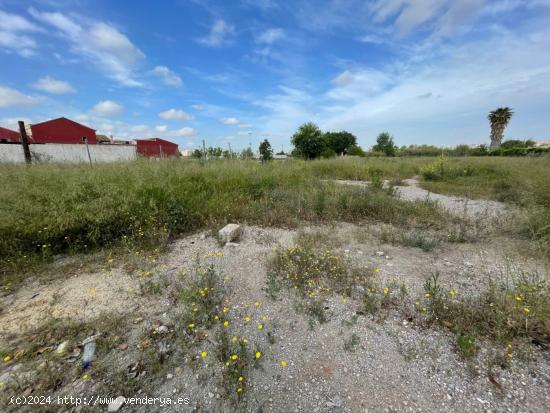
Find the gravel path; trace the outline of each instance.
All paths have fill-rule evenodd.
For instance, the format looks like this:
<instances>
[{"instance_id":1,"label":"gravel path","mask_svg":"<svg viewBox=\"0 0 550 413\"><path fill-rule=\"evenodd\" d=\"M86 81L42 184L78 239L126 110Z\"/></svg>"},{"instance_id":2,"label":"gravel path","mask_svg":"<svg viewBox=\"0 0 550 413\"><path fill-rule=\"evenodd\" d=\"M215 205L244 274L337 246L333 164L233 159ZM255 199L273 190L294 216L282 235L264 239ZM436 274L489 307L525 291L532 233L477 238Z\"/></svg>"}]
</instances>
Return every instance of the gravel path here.
<instances>
[{"instance_id":1,"label":"gravel path","mask_svg":"<svg viewBox=\"0 0 550 413\"><path fill-rule=\"evenodd\" d=\"M442 207L452 213L458 215L463 215L465 214L471 218L477 218L484 217L495 218L500 216L505 212L506 206L504 203L488 200L474 200L462 197L458 197L450 196L434 193L424 189L419 186L419 181L415 179L404 179L405 186L395 186L397 195L403 199L415 201L416 200L428 200L437 202ZM344 185L359 186L365 187L371 184L367 181L339 180L335 180L336 183ZM389 182L385 180L385 185Z\"/></svg>"}]
</instances>

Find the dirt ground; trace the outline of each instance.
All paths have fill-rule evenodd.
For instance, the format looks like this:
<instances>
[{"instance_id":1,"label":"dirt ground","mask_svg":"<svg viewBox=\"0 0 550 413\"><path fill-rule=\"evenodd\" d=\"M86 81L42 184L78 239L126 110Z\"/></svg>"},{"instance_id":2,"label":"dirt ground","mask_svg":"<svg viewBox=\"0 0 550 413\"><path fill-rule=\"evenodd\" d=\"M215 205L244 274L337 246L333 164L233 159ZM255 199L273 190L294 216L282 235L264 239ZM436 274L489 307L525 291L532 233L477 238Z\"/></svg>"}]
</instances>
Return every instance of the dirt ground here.
<instances>
[{"instance_id":1,"label":"dirt ground","mask_svg":"<svg viewBox=\"0 0 550 413\"><path fill-rule=\"evenodd\" d=\"M197 254L221 252L208 258L224 276L234 333L261 343L263 351L262 368L253 370L245 400L237 407L228 403L219 386L220 367L208 357L195 369L184 364L171 367L139 394L154 397L188 397L190 404L167 407L124 405L120 411L169 411L230 412L238 410L254 412L478 412L550 412L550 357L534 347L528 358L512 360L509 368L492 370L490 380L486 361L495 349L490 343L482 343L480 353L471 361L462 360L454 350L454 337L444 330L420 328L392 311L382 319L360 314L360 303L334 295L328 295L325 306L330 320L312 327L308 317L295 309L299 299L295 291L282 289L276 301L266 297L268 255L277 247L291 247L298 231L285 229L246 227L240 243L223 247L209 233L199 233L175 241L168 253L159 260L157 268L163 286L168 286L193 265L192 257ZM30 283L13 294L1 298L0 331L0 349L9 346L9 340L56 317L68 317L84 322L118 313L135 319L134 332L125 332L128 350L112 349L111 360L121 366L131 365L141 350L139 332L153 328L156 319L171 329L177 328L178 308L165 292L152 296L139 294L139 278L114 265L112 273L104 271L70 274L46 284ZM518 246L499 240L477 244L444 244L427 253L421 249L384 244L374 235L377 228L340 223L331 226L305 229L328 234L336 250L358 267L378 268L381 285L405 284L412 299L420 294L425 278L436 271L440 273L442 284L461 294L474 293L490 279L501 279L516 269L547 272L542 262L513 253ZM89 380L76 379L55 394L93 395L95 386L92 369ZM0 382L5 383L18 378L17 359L0 367ZM359 338L352 350L345 350L345 344L353 334ZM87 411L87 408L63 407L56 411ZM266 326L261 332L255 327L260 321ZM245 314L251 315L251 322L242 321ZM107 411L104 405L90 410Z\"/></svg>"}]
</instances>

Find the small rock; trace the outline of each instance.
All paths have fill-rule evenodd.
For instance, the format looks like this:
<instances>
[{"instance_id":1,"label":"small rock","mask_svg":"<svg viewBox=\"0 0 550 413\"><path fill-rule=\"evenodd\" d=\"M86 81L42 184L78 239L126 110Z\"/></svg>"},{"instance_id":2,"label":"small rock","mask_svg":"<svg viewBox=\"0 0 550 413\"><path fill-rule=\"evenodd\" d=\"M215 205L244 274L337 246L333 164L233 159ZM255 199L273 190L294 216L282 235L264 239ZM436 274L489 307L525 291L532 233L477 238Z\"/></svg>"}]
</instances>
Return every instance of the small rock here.
<instances>
[{"instance_id":1,"label":"small rock","mask_svg":"<svg viewBox=\"0 0 550 413\"><path fill-rule=\"evenodd\" d=\"M68 341L65 341L58 345L56 352L58 354L64 354L69 343Z\"/></svg>"},{"instance_id":2,"label":"small rock","mask_svg":"<svg viewBox=\"0 0 550 413\"><path fill-rule=\"evenodd\" d=\"M377 251L376 254L378 256L383 256L386 254L382 251Z\"/></svg>"},{"instance_id":3,"label":"small rock","mask_svg":"<svg viewBox=\"0 0 550 413\"><path fill-rule=\"evenodd\" d=\"M166 378L170 380L171 379L173 378L173 374L169 374L171 373L167 374Z\"/></svg>"},{"instance_id":4,"label":"small rock","mask_svg":"<svg viewBox=\"0 0 550 413\"><path fill-rule=\"evenodd\" d=\"M120 396L116 398L116 399L109 403L107 412L115 412L119 411L122 406L125 402L126 398L124 396Z\"/></svg>"},{"instance_id":5,"label":"small rock","mask_svg":"<svg viewBox=\"0 0 550 413\"><path fill-rule=\"evenodd\" d=\"M208 395L209 398L213 398L214 396L215 395L211 392L209 392Z\"/></svg>"},{"instance_id":6,"label":"small rock","mask_svg":"<svg viewBox=\"0 0 550 413\"><path fill-rule=\"evenodd\" d=\"M163 334L168 332L169 331L167 326L163 325L162 325L158 327L154 330L159 334Z\"/></svg>"},{"instance_id":7,"label":"small rock","mask_svg":"<svg viewBox=\"0 0 550 413\"><path fill-rule=\"evenodd\" d=\"M242 234L242 227L237 224L228 224L218 232L220 242L224 244L238 240Z\"/></svg>"},{"instance_id":8,"label":"small rock","mask_svg":"<svg viewBox=\"0 0 550 413\"><path fill-rule=\"evenodd\" d=\"M116 347L120 350L124 351L124 350L128 349L128 343L122 343Z\"/></svg>"},{"instance_id":9,"label":"small rock","mask_svg":"<svg viewBox=\"0 0 550 413\"><path fill-rule=\"evenodd\" d=\"M241 244L238 243L232 242L227 242L225 245L225 246L230 247L237 247Z\"/></svg>"}]
</instances>

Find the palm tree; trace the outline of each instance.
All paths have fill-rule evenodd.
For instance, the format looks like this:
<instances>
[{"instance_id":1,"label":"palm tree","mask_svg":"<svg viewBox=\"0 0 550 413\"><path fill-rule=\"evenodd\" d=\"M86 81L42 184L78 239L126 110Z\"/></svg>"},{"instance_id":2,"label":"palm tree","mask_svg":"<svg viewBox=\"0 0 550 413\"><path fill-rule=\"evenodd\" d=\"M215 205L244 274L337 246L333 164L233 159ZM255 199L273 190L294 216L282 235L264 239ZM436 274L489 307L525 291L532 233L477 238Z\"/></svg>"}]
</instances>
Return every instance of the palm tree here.
<instances>
[{"instance_id":1,"label":"palm tree","mask_svg":"<svg viewBox=\"0 0 550 413\"><path fill-rule=\"evenodd\" d=\"M502 107L490 112L488 116L488 120L490 121L491 131L490 140L491 138L491 149L497 149L501 144L504 131L513 114L512 108L507 107Z\"/></svg>"}]
</instances>

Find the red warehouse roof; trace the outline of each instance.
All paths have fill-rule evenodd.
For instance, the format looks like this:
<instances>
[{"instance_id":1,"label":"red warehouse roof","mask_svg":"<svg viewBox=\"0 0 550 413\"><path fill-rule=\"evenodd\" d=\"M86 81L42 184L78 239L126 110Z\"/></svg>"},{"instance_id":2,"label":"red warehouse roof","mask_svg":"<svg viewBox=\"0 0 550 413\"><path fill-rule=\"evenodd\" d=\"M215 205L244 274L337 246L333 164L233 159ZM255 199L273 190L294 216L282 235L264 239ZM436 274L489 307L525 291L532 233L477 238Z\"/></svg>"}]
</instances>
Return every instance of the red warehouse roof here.
<instances>
[{"instance_id":1,"label":"red warehouse roof","mask_svg":"<svg viewBox=\"0 0 550 413\"><path fill-rule=\"evenodd\" d=\"M20 142L20 134L17 132L1 127L0 128L0 142Z\"/></svg>"},{"instance_id":2,"label":"red warehouse roof","mask_svg":"<svg viewBox=\"0 0 550 413\"><path fill-rule=\"evenodd\" d=\"M138 154L148 157L161 157L174 156L178 154L178 145L172 142L163 139L157 138L153 138L151 139L140 139L136 140L137 150Z\"/></svg>"},{"instance_id":3,"label":"red warehouse roof","mask_svg":"<svg viewBox=\"0 0 550 413\"><path fill-rule=\"evenodd\" d=\"M97 142L95 130L86 126L66 118L62 117L59 118L32 125L31 126L32 135L31 142L36 143L70 143L74 144L79 143L83 143L86 141L90 144L96 144Z\"/></svg>"}]
</instances>

